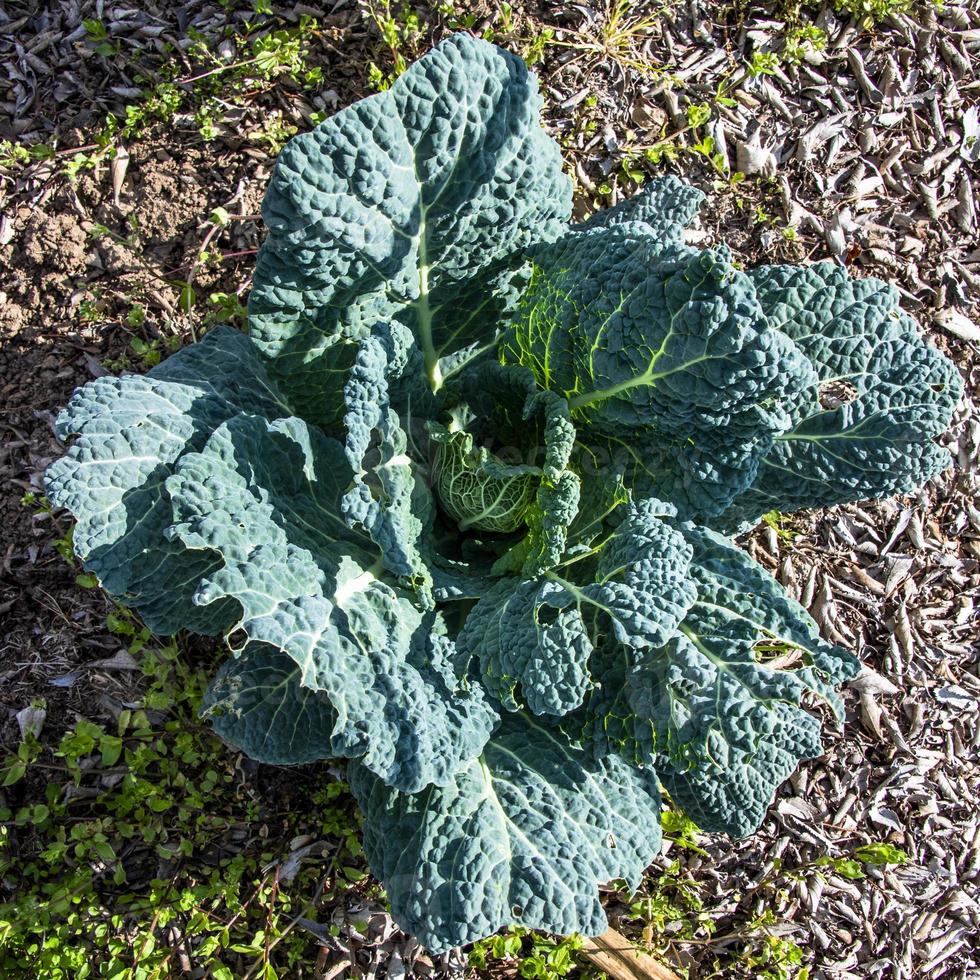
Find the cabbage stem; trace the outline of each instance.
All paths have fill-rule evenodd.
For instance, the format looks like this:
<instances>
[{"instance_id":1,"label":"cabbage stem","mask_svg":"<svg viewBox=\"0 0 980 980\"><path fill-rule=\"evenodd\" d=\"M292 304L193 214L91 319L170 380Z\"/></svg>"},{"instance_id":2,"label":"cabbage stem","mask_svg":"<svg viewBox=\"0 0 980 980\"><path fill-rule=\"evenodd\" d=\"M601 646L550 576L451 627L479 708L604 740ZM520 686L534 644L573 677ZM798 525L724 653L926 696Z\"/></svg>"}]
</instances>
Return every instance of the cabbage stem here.
<instances>
[{"instance_id":1,"label":"cabbage stem","mask_svg":"<svg viewBox=\"0 0 980 980\"><path fill-rule=\"evenodd\" d=\"M420 338L427 380L434 394L442 387L443 380L439 365L439 356L434 345L432 331L432 313L429 301L429 266L428 262L425 219L423 215L418 237L419 279L419 296L416 306L418 317Z\"/></svg>"}]
</instances>

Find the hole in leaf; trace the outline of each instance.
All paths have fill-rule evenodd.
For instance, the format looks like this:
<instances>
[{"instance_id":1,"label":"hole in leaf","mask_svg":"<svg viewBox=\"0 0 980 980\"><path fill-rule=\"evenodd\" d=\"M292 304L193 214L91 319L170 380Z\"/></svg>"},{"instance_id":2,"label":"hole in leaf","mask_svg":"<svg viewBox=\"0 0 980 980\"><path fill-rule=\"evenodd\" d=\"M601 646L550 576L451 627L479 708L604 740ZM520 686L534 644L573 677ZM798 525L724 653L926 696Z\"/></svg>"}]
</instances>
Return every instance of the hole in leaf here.
<instances>
[{"instance_id":1,"label":"hole in leaf","mask_svg":"<svg viewBox=\"0 0 980 980\"><path fill-rule=\"evenodd\" d=\"M539 625L546 626L553 624L558 619L559 613L559 609L549 605L543 605L538 608L536 614L536 619Z\"/></svg>"},{"instance_id":2,"label":"hole in leaf","mask_svg":"<svg viewBox=\"0 0 980 980\"><path fill-rule=\"evenodd\" d=\"M515 904L512 908L512 914L515 919L520 919L523 915L523 907Z\"/></svg>"},{"instance_id":3,"label":"hole in leaf","mask_svg":"<svg viewBox=\"0 0 980 980\"><path fill-rule=\"evenodd\" d=\"M933 391L938 393L944 391L947 386L943 383L935 383L930 386Z\"/></svg>"},{"instance_id":4,"label":"hole in leaf","mask_svg":"<svg viewBox=\"0 0 980 980\"><path fill-rule=\"evenodd\" d=\"M772 669L785 669L798 666L803 657L803 650L791 644L776 640L764 640L755 644L752 651L756 662Z\"/></svg>"},{"instance_id":5,"label":"hole in leaf","mask_svg":"<svg viewBox=\"0 0 980 980\"><path fill-rule=\"evenodd\" d=\"M244 630L239 628L233 631L227 635L226 640L227 644L234 650L238 650L242 649L247 641L247 634Z\"/></svg>"},{"instance_id":6,"label":"hole in leaf","mask_svg":"<svg viewBox=\"0 0 980 980\"><path fill-rule=\"evenodd\" d=\"M819 391L819 399L821 407L826 410L834 410L854 400L857 395L857 388L848 381L832 380L821 384Z\"/></svg>"}]
</instances>

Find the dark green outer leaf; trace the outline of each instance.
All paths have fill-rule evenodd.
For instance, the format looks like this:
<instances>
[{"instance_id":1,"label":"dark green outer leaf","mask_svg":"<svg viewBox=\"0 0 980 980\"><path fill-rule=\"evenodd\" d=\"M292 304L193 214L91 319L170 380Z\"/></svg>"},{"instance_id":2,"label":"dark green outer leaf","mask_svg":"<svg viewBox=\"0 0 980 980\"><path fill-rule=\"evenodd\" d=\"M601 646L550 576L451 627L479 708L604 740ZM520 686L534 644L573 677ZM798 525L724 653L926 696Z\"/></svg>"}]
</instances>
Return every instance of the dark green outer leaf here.
<instances>
[{"instance_id":1,"label":"dark green outer leaf","mask_svg":"<svg viewBox=\"0 0 980 980\"><path fill-rule=\"evenodd\" d=\"M771 709L769 722L779 733L778 738L762 736L753 754L727 753L724 737L711 737L706 746L706 754L713 760L710 769L694 765L684 769L661 763L658 768L664 787L673 799L698 826L707 831L724 832L735 838L747 836L758 829L778 787L795 771L801 761L822 755L819 720L807 713L794 710L784 702L776 702Z\"/></svg>"},{"instance_id":2,"label":"dark green outer leaf","mask_svg":"<svg viewBox=\"0 0 980 980\"><path fill-rule=\"evenodd\" d=\"M789 335L809 359L818 381L801 391L792 405L793 429L778 436L760 464L753 482L716 522L725 529L737 530L756 521L762 514L892 495L918 487L951 465L950 453L932 441L947 429L963 391L962 379L952 362L920 339L915 323L898 308L898 292L876 279L854 280L831 262L802 267L763 267L751 273L768 323ZM823 387L835 382L843 392L836 407L828 401L834 390Z\"/></svg>"},{"instance_id":3,"label":"dark green outer leaf","mask_svg":"<svg viewBox=\"0 0 980 980\"><path fill-rule=\"evenodd\" d=\"M651 235L662 248L683 243L683 230L692 224L705 197L702 192L671 175L652 179L633 196L611 207L595 213L577 227L581 229L605 227L633 222L642 222L651 228Z\"/></svg>"},{"instance_id":4,"label":"dark green outer leaf","mask_svg":"<svg viewBox=\"0 0 980 980\"><path fill-rule=\"evenodd\" d=\"M821 754L820 719L804 709L801 702L821 699L843 720L843 708L833 686L854 676L860 665L849 653L822 640L812 619L757 563L722 536L690 524L675 524L693 550L688 574L698 594L677 634L660 648L637 652L607 641L596 644L591 671L599 686L591 692L583 710L568 718L562 726L574 736L577 732L597 754L618 753L640 765L655 765L664 785L679 804L703 829L744 836L758 827L778 787L802 760Z\"/></svg>"},{"instance_id":5,"label":"dark green outer leaf","mask_svg":"<svg viewBox=\"0 0 980 980\"><path fill-rule=\"evenodd\" d=\"M656 776L612 757L598 762L525 715L506 713L481 757L462 768L450 784L411 796L392 791L360 766L350 769L351 786L365 816L364 845L371 866L383 881L398 922L435 953L490 935L511 922L552 932L596 935L606 930L606 920L596 886L620 877L634 887L660 847L660 795Z\"/></svg>"},{"instance_id":6,"label":"dark green outer leaf","mask_svg":"<svg viewBox=\"0 0 980 980\"><path fill-rule=\"evenodd\" d=\"M185 628L206 634L219 633L234 621L234 605L226 602L202 608L192 600L201 580L221 565L214 552L189 549L164 534L173 518L165 482L182 454L201 448L217 426L241 411L252 411L274 418L291 414L283 397L267 374L265 365L245 335L229 327L217 327L198 344L183 349L144 376L102 377L78 389L57 421L57 433L62 440L77 436L65 456L50 466L45 475L46 491L54 504L68 509L75 518L74 545L77 555L110 594L138 611L152 631L166 635Z\"/></svg>"},{"instance_id":7,"label":"dark green outer leaf","mask_svg":"<svg viewBox=\"0 0 980 980\"><path fill-rule=\"evenodd\" d=\"M709 529L684 522L677 527L693 550L689 573L699 593L695 605L707 616L725 620L746 622L765 642L776 642L802 650L805 667L797 667L797 673L830 705L839 721L843 722L843 706L833 687L853 678L860 667L860 662L848 650L823 640L816 624L804 607L785 591L773 576L729 539Z\"/></svg>"},{"instance_id":8,"label":"dark green outer leaf","mask_svg":"<svg viewBox=\"0 0 980 980\"><path fill-rule=\"evenodd\" d=\"M634 671L628 682L630 703L639 718L650 720L656 733L657 767L665 786L683 809L704 829L743 836L757 829L775 792L802 760L821 754L820 721L801 707L805 695L824 700L842 721L844 709L833 687L854 676L861 665L851 654L822 640L812 619L756 562L722 536L690 524L679 527L694 549L690 572L699 594L677 638ZM775 655L756 648L761 642L775 648ZM779 655L791 658L786 666L779 666Z\"/></svg>"},{"instance_id":9,"label":"dark green outer leaf","mask_svg":"<svg viewBox=\"0 0 980 980\"><path fill-rule=\"evenodd\" d=\"M451 670L451 649L437 616L420 612L408 597L383 580L383 565L369 536L351 530L341 512L341 498L352 477L342 446L296 418L270 423L252 416L238 416L219 427L200 453L185 455L168 481L176 522L171 533L190 548L207 548L221 555L222 567L206 578L194 598L203 605L232 598L242 609L234 634L246 639L235 643L241 653L257 644L282 650L299 668L299 684L326 697L337 719L331 735L331 756L358 757L380 777L409 792L431 783L444 783L463 762L478 755L496 718L477 688L468 688ZM263 666L249 655L249 671ZM310 732L310 738L321 744L324 734Z\"/></svg>"},{"instance_id":10,"label":"dark green outer leaf","mask_svg":"<svg viewBox=\"0 0 980 980\"><path fill-rule=\"evenodd\" d=\"M277 765L293 765L314 762L337 754L333 735L338 720L328 697L321 691L302 686L301 667L278 647L251 642L240 654L225 661L208 687L201 709L201 716L210 720L217 735L256 761Z\"/></svg>"},{"instance_id":11,"label":"dark green outer leaf","mask_svg":"<svg viewBox=\"0 0 980 980\"><path fill-rule=\"evenodd\" d=\"M875 278L852 278L840 264L827 261L804 266L761 266L748 272L768 326L789 336L811 362L820 381L843 377L864 371L878 344L893 339L917 340L918 331L913 321L899 310L899 297L895 288Z\"/></svg>"},{"instance_id":12,"label":"dark green outer leaf","mask_svg":"<svg viewBox=\"0 0 980 980\"><path fill-rule=\"evenodd\" d=\"M673 509L655 500L627 506L622 522L599 546L599 558L581 584L574 582L575 566L546 571L542 576L529 580L516 576L504 577L483 595L469 614L457 641L461 663L468 667L471 659L478 661L483 685L510 710L524 703L536 714L562 715L580 706L591 684L588 666L593 649L610 630L635 658L645 656L641 651L663 646L673 634L697 595L687 573L692 551L680 533L661 519Z\"/></svg>"},{"instance_id":13,"label":"dark green outer leaf","mask_svg":"<svg viewBox=\"0 0 980 980\"><path fill-rule=\"evenodd\" d=\"M405 72L389 91L367 98L339 112L310 133L293 139L279 156L262 212L271 231L258 260L248 312L254 339L276 363L276 370L303 416L321 422L337 416L337 345L364 335L375 321L399 320L413 330L426 357L426 369L435 384L441 372L434 361L474 344L477 348L492 341L508 290L497 280L502 269L532 243L557 236L570 211L570 185L557 147L540 126L538 86L519 58L477 39L459 33L443 42Z\"/></svg>"},{"instance_id":14,"label":"dark green outer leaf","mask_svg":"<svg viewBox=\"0 0 980 980\"><path fill-rule=\"evenodd\" d=\"M574 594L556 582L507 577L500 580L484 595L470 612L456 643L462 663L474 658L479 661L483 686L510 710L518 710L518 695L535 714L562 715L581 704L589 685L588 663L593 645Z\"/></svg>"},{"instance_id":15,"label":"dark green outer leaf","mask_svg":"<svg viewBox=\"0 0 980 980\"><path fill-rule=\"evenodd\" d=\"M532 279L503 348L503 357L531 369L539 385L567 398L582 446L593 454L597 465L621 469L636 497L655 496L676 503L684 517L720 514L752 481L775 436L790 426L789 408L799 392L816 380L808 361L784 334L766 329L750 279L733 268L727 249L701 252L677 246L664 247L648 224L633 222L570 233L555 243L534 249Z\"/></svg>"}]
</instances>

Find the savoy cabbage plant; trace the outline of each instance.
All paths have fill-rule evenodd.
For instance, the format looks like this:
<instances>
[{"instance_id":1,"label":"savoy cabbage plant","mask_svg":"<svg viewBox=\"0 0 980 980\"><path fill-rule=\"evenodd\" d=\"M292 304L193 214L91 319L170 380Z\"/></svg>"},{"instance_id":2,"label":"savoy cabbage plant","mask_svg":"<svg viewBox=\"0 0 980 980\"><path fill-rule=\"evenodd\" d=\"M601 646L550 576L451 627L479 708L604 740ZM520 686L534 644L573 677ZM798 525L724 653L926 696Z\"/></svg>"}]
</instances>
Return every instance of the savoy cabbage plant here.
<instances>
[{"instance_id":1,"label":"savoy cabbage plant","mask_svg":"<svg viewBox=\"0 0 980 980\"><path fill-rule=\"evenodd\" d=\"M223 738L258 760L281 765L344 757L363 814L366 852L401 924L435 952L488 935L507 923L593 935L606 928L597 885L615 878L635 883L660 848L661 787L703 828L741 836L757 828L777 787L802 760L821 754L819 705L842 712L835 686L858 670L854 656L822 639L808 613L728 537L768 513L905 492L941 472L951 460L935 440L947 427L962 388L955 366L922 340L892 287L829 263L742 269L724 246L699 250L682 242L703 195L669 176L583 223L570 223L571 188L557 147L540 126L537 84L517 56L462 34L440 43L386 91L352 105L284 148L262 208L270 232L257 262L247 335L221 326L142 376L102 377L77 390L56 426L71 448L46 472L49 497L76 517L75 551L111 595L138 610L153 631L224 635L231 653L209 688L203 709Z\"/></svg>"}]
</instances>

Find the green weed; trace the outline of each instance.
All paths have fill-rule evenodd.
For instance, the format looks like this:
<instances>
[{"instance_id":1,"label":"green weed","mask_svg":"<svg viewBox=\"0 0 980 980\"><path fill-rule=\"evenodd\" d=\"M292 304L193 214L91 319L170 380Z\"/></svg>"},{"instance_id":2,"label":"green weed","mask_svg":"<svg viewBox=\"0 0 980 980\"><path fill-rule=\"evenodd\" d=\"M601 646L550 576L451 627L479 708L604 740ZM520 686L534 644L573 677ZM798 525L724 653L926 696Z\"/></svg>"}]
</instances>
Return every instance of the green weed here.
<instances>
[{"instance_id":1,"label":"green weed","mask_svg":"<svg viewBox=\"0 0 980 980\"><path fill-rule=\"evenodd\" d=\"M913 0L834 0L834 7L839 12L848 14L860 20L864 26L869 26L893 14L906 13L912 8Z\"/></svg>"},{"instance_id":2,"label":"green weed","mask_svg":"<svg viewBox=\"0 0 980 980\"><path fill-rule=\"evenodd\" d=\"M779 540L785 544L791 544L799 536L799 532L792 527L789 523L792 519L789 515L785 515L775 509L763 515L762 520L766 525L774 530Z\"/></svg>"},{"instance_id":3,"label":"green weed","mask_svg":"<svg viewBox=\"0 0 980 980\"><path fill-rule=\"evenodd\" d=\"M79 979L100 976L129 980L169 977L189 969L216 978L311 976L317 946L295 927L297 916L314 917L317 904L364 876L353 806L344 786L319 774L295 774L261 801L240 778L233 756L196 717L208 672L179 650L175 642L161 644L121 606L108 617L107 628L139 664L145 682L139 706L119 706L110 725L80 717L54 746L44 746L30 733L0 767L0 781L8 802L0 808L0 975ZM281 877L282 863L295 840L326 840L326 858L303 862L292 881Z\"/></svg>"},{"instance_id":4,"label":"green weed","mask_svg":"<svg viewBox=\"0 0 980 980\"><path fill-rule=\"evenodd\" d=\"M388 50L391 66L389 71L384 71L373 62L369 66L369 85L379 91L389 88L396 78L406 70L408 63L418 55L422 32L418 13L405 3L396 10L392 9L391 0L359 0L362 17L367 21L374 24Z\"/></svg>"},{"instance_id":5,"label":"green weed","mask_svg":"<svg viewBox=\"0 0 980 980\"><path fill-rule=\"evenodd\" d=\"M774 75L778 68L780 61L779 55L774 52L765 52L757 50L752 53L750 60L746 64L746 70L751 77L756 78L765 75Z\"/></svg>"},{"instance_id":6,"label":"green weed","mask_svg":"<svg viewBox=\"0 0 980 980\"><path fill-rule=\"evenodd\" d=\"M585 965L578 954L583 945L581 937L574 935L559 939L551 938L515 926L507 932L476 942L470 952L469 965L473 970L490 971L495 963L505 964L513 960L519 976L533 980L559 980Z\"/></svg>"},{"instance_id":7,"label":"green weed","mask_svg":"<svg viewBox=\"0 0 980 980\"><path fill-rule=\"evenodd\" d=\"M96 53L104 57L113 57L121 53L121 47L118 41L113 41L107 27L99 18L83 19L82 23L86 34L86 40L92 47Z\"/></svg>"},{"instance_id":8,"label":"green weed","mask_svg":"<svg viewBox=\"0 0 980 980\"><path fill-rule=\"evenodd\" d=\"M823 30L812 24L806 24L790 28L784 35L780 56L783 61L792 64L798 65L810 55L825 50L827 42L827 35Z\"/></svg>"}]
</instances>

